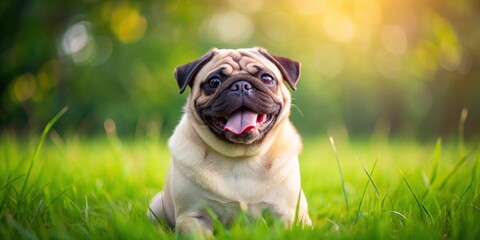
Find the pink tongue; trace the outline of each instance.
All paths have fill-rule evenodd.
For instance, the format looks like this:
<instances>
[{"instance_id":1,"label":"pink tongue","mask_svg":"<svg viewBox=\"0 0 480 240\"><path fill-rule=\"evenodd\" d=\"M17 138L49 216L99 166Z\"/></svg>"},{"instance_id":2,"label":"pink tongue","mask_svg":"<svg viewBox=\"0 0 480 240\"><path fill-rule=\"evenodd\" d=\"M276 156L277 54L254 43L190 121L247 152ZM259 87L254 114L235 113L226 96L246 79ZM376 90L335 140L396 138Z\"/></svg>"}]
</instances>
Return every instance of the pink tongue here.
<instances>
[{"instance_id":1,"label":"pink tongue","mask_svg":"<svg viewBox=\"0 0 480 240\"><path fill-rule=\"evenodd\" d=\"M224 128L225 131L229 131L238 135L244 133L242 132L253 130L257 125L257 120L258 114L249 110L238 110L232 114L228 119L226 124Z\"/></svg>"}]
</instances>

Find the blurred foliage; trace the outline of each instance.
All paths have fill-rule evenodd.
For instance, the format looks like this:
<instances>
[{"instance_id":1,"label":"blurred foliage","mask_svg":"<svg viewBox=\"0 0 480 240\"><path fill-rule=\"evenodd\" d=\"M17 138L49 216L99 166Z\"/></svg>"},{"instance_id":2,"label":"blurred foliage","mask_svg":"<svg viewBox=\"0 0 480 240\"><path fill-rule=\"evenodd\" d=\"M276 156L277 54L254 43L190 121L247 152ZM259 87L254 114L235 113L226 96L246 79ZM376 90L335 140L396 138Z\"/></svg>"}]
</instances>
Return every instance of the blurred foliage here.
<instances>
[{"instance_id":1,"label":"blurred foliage","mask_svg":"<svg viewBox=\"0 0 480 240\"><path fill-rule=\"evenodd\" d=\"M279 55L288 56L302 62L302 76L297 92L293 93L295 106L292 111L292 119L303 134L316 134L342 130L351 135L362 135L374 133L421 137L446 136L456 133L462 109L469 109L464 131L466 136L478 138L480 123L480 2L473 0L398 0L294 0L166 1L117 1L3 0L0 4L0 65L0 130L24 133L35 131L64 106L69 104L70 110L59 123L62 129L87 135L103 130L103 123L112 118L120 133L128 135L165 131L167 136L179 119L186 94L180 95L172 74L176 66L195 59L212 47L231 48L262 46Z\"/></svg>"}]
</instances>

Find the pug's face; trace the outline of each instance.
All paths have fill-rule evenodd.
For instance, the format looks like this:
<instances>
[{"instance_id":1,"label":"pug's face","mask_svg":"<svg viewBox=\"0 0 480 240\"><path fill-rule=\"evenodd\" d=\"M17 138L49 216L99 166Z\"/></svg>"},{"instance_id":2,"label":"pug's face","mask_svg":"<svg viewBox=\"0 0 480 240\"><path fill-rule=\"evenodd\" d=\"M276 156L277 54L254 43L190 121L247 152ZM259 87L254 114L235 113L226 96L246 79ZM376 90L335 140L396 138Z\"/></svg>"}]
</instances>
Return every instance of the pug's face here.
<instances>
[{"instance_id":1,"label":"pug's face","mask_svg":"<svg viewBox=\"0 0 480 240\"><path fill-rule=\"evenodd\" d=\"M290 59L271 55L261 48L253 48L249 49L227 50L213 49L200 59L178 67L175 71L175 77L182 93L188 85L192 88L187 104L186 111L195 116L196 124L204 127L198 129L207 129L220 140L236 144L250 144L261 143L264 138L280 124L284 118L288 118L290 106L290 95L285 86L285 82L294 89L300 73L300 64Z\"/></svg>"}]
</instances>

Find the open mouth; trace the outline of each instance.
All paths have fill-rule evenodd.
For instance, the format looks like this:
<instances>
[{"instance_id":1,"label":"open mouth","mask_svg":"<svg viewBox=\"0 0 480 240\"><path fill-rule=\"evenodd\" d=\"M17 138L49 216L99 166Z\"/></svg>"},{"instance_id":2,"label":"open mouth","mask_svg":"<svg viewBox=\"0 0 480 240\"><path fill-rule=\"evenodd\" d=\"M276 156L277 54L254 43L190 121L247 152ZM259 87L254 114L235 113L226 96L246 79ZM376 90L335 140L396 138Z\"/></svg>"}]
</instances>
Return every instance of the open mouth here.
<instances>
[{"instance_id":1,"label":"open mouth","mask_svg":"<svg viewBox=\"0 0 480 240\"><path fill-rule=\"evenodd\" d=\"M256 129L260 130L264 129L273 122L274 116L273 114L260 114L253 111L247 108L240 108L228 116L222 117L209 117L208 119L217 130L224 132L230 132L236 135L240 135L246 132L250 132L256 130Z\"/></svg>"}]
</instances>

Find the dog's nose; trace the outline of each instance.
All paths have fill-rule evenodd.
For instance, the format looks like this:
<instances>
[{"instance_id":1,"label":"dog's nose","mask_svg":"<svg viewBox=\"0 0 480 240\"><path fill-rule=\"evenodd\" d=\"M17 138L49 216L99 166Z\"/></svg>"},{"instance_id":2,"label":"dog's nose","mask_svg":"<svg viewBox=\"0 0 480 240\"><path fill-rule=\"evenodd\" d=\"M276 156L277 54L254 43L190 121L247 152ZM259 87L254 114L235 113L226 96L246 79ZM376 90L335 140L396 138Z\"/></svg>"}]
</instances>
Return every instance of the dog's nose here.
<instances>
[{"instance_id":1,"label":"dog's nose","mask_svg":"<svg viewBox=\"0 0 480 240\"><path fill-rule=\"evenodd\" d=\"M248 94L251 92L252 86L249 82L242 80L241 80L234 83L230 86L230 90L233 92L235 92L241 94Z\"/></svg>"}]
</instances>

